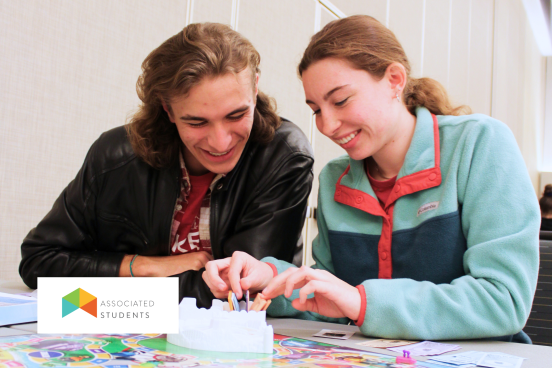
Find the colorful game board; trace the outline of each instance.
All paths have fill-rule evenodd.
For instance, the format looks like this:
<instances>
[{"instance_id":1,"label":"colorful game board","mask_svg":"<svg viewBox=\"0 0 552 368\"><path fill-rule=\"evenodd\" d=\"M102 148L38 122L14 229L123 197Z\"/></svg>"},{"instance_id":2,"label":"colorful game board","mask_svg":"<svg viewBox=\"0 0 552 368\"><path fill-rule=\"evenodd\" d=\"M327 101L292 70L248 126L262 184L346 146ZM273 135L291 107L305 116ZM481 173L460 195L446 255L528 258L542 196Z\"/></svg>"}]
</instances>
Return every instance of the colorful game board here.
<instances>
[{"instance_id":1,"label":"colorful game board","mask_svg":"<svg viewBox=\"0 0 552 368\"><path fill-rule=\"evenodd\" d=\"M81 368L165 368L188 367L225 367L248 368L254 367L337 368L362 367L414 367L411 365L400 365L395 363L395 357L280 335L274 335L274 354L224 353L186 349L167 343L166 335L154 334L136 334L114 335L104 335L27 335L0 339L0 368L76 367ZM417 367L439 367L439 366L421 363Z\"/></svg>"}]
</instances>

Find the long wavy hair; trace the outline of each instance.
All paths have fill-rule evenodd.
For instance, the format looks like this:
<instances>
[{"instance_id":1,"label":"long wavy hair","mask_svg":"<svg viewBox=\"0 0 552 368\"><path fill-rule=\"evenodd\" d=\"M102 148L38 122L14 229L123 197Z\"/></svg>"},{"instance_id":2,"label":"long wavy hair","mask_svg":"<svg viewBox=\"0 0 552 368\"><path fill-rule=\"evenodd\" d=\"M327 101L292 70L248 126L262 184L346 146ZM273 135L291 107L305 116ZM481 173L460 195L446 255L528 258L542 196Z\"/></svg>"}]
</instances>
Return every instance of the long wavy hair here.
<instances>
[{"instance_id":1,"label":"long wavy hair","mask_svg":"<svg viewBox=\"0 0 552 368\"><path fill-rule=\"evenodd\" d=\"M356 15L330 22L320 31L314 35L304 53L298 68L299 77L313 62L332 57L346 60L356 68L366 71L378 80L382 79L389 65L395 62L402 64L407 72L407 82L402 96L406 106L413 116L417 106L424 106L435 115L459 115L471 113L471 109L467 106L453 106L444 87L438 82L430 78L414 78L410 76L411 67L407 57L401 45L393 33L378 21L372 17L365 15Z\"/></svg>"},{"instance_id":2,"label":"long wavy hair","mask_svg":"<svg viewBox=\"0 0 552 368\"><path fill-rule=\"evenodd\" d=\"M172 98L187 95L191 88L197 85L206 77L214 77L231 73L236 74L249 67L252 73L252 88L254 88L255 74L259 72L260 55L249 41L226 25L214 23L190 24L176 35L170 38L149 54L142 64L142 73L137 82L136 89L141 102L139 109L131 118L126 127L132 146L137 156L153 167L160 169L173 165L178 159L178 153L182 143L175 125L170 120L163 108L163 103L169 106ZM253 124L250 139L263 144L270 142L281 122L277 114L275 101L259 91L257 97Z\"/></svg>"}]
</instances>

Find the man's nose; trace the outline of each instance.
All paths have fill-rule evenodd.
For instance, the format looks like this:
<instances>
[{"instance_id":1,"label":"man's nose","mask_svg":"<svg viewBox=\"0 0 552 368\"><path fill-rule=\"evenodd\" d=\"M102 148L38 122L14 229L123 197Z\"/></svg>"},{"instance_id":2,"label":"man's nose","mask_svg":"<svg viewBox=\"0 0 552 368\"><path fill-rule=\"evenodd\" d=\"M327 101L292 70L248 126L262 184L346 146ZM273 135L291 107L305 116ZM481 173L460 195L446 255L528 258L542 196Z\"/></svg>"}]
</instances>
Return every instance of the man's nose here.
<instances>
[{"instance_id":1,"label":"man's nose","mask_svg":"<svg viewBox=\"0 0 552 368\"><path fill-rule=\"evenodd\" d=\"M222 122L216 122L212 127L211 131L209 135L209 139L208 144L218 153L226 152L230 147L232 140L232 132L231 127L228 123Z\"/></svg>"}]
</instances>

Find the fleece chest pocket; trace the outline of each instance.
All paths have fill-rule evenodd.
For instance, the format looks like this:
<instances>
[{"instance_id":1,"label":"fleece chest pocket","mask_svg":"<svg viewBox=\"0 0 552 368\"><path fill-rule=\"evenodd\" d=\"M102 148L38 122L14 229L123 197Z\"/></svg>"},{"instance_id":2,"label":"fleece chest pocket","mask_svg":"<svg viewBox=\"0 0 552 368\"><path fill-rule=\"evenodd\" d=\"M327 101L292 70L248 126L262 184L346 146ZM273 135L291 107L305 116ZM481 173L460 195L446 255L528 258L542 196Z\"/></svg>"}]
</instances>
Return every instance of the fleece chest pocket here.
<instances>
[{"instance_id":1,"label":"fleece chest pocket","mask_svg":"<svg viewBox=\"0 0 552 368\"><path fill-rule=\"evenodd\" d=\"M464 275L463 256L468 247L462 231L460 213L454 212L432 218L411 229L397 231L393 233L392 249L393 265L393 278L409 278L419 281L430 281L436 284L449 283L453 280Z\"/></svg>"},{"instance_id":2,"label":"fleece chest pocket","mask_svg":"<svg viewBox=\"0 0 552 368\"><path fill-rule=\"evenodd\" d=\"M337 277L354 286L359 284L366 280L371 279L378 278L378 243L381 235L369 235L335 231L329 230L328 234L330 245L332 260Z\"/></svg>"},{"instance_id":3,"label":"fleece chest pocket","mask_svg":"<svg viewBox=\"0 0 552 368\"><path fill-rule=\"evenodd\" d=\"M103 239L99 245L99 250L117 251L144 254L144 250L149 244L149 240L139 226L124 216L103 212L98 212L97 223L98 239Z\"/></svg>"}]
</instances>

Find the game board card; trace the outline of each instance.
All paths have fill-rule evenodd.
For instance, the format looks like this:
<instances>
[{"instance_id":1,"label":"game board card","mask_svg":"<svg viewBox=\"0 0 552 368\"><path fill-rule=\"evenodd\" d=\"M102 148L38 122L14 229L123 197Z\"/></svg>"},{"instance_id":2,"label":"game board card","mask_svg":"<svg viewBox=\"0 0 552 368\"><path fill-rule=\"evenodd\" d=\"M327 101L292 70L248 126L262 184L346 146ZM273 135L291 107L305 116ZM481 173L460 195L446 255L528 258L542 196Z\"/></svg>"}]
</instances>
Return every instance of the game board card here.
<instances>
[{"instance_id":1,"label":"game board card","mask_svg":"<svg viewBox=\"0 0 552 368\"><path fill-rule=\"evenodd\" d=\"M261 311L267 302L261 295L262 294L257 294L257 296L254 301L251 307L251 310L256 311Z\"/></svg>"},{"instance_id":2,"label":"game board card","mask_svg":"<svg viewBox=\"0 0 552 368\"><path fill-rule=\"evenodd\" d=\"M497 352L493 353L487 353L477 364L478 366L494 368L519 368L523 362L524 358L519 357Z\"/></svg>"},{"instance_id":3,"label":"game board card","mask_svg":"<svg viewBox=\"0 0 552 368\"><path fill-rule=\"evenodd\" d=\"M345 340L350 338L350 337L354 335L354 332L343 331L335 330L323 329L317 333L316 333L311 336L328 338Z\"/></svg>"},{"instance_id":4,"label":"game board card","mask_svg":"<svg viewBox=\"0 0 552 368\"><path fill-rule=\"evenodd\" d=\"M229 291L228 296L228 302L230 310L231 311L233 311L234 310L233 305L232 297L233 293L232 291Z\"/></svg>"},{"instance_id":5,"label":"game board card","mask_svg":"<svg viewBox=\"0 0 552 368\"><path fill-rule=\"evenodd\" d=\"M237 304L239 304L239 309L240 311L248 309L246 307L246 303L245 301L241 301Z\"/></svg>"},{"instance_id":6,"label":"game board card","mask_svg":"<svg viewBox=\"0 0 552 368\"><path fill-rule=\"evenodd\" d=\"M443 354L447 352L458 350L461 348L459 345L446 344L429 341L424 341L419 343L408 346L408 350L412 356L423 356L438 355ZM402 353L405 349L401 347L396 347L392 348L387 349L398 353Z\"/></svg>"},{"instance_id":7,"label":"game board card","mask_svg":"<svg viewBox=\"0 0 552 368\"><path fill-rule=\"evenodd\" d=\"M239 312L240 311L240 307L236 296L232 291L231 298L232 298L232 302L234 310Z\"/></svg>"},{"instance_id":8,"label":"game board card","mask_svg":"<svg viewBox=\"0 0 552 368\"><path fill-rule=\"evenodd\" d=\"M434 361L439 362L449 363L457 365L476 365L478 361L482 359L486 354L485 352L473 351L466 352L450 355L445 355L438 357L434 357L430 359Z\"/></svg>"},{"instance_id":9,"label":"game board card","mask_svg":"<svg viewBox=\"0 0 552 368\"><path fill-rule=\"evenodd\" d=\"M362 342L356 344L368 347L379 348L385 348L402 346L414 344L420 342L418 341L399 340L381 339L377 339L375 340L371 340Z\"/></svg>"}]
</instances>

